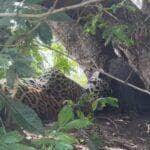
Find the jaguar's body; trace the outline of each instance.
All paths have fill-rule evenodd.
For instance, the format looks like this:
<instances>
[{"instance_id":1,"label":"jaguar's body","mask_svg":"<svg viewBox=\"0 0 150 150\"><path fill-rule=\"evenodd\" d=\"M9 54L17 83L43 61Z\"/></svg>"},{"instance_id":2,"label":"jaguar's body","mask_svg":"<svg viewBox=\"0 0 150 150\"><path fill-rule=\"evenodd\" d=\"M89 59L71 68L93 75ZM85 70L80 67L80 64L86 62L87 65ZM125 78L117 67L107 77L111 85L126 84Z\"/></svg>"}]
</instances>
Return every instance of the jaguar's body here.
<instances>
[{"instance_id":1,"label":"jaguar's body","mask_svg":"<svg viewBox=\"0 0 150 150\"><path fill-rule=\"evenodd\" d=\"M22 102L30 107L35 110L35 111L41 119L46 120L55 120L58 112L63 105L63 103L60 99L60 101L56 100L54 96L42 88L36 88L31 85L25 84L20 83L15 94L13 98L16 100L22 101Z\"/></svg>"},{"instance_id":2,"label":"jaguar's body","mask_svg":"<svg viewBox=\"0 0 150 150\"><path fill-rule=\"evenodd\" d=\"M65 76L64 74L59 71L55 69L50 72L46 74L38 79L34 80L28 80L28 82L20 82L16 88L13 98L17 100L21 101L26 104L32 108L36 111L40 118L48 120L55 120L59 111L63 106L66 100L71 100L75 103L86 90L82 87L70 79Z\"/></svg>"},{"instance_id":3,"label":"jaguar's body","mask_svg":"<svg viewBox=\"0 0 150 150\"><path fill-rule=\"evenodd\" d=\"M46 84L45 83L45 88L47 92L52 94L57 100L62 100L60 99L67 100L71 100L75 102L77 102L79 98L80 98L82 94L86 92L86 90L78 84L72 80L68 78L62 73L59 71L55 69L53 70L48 74L47 73L48 78Z\"/></svg>"},{"instance_id":4,"label":"jaguar's body","mask_svg":"<svg viewBox=\"0 0 150 150\"><path fill-rule=\"evenodd\" d=\"M72 80L68 78L62 73L59 71L55 69L53 69L53 70L46 74L35 80L28 80L28 82L19 83L18 87L17 87L13 97L16 101L17 100L21 101L26 104L32 108L36 111L40 118L48 120L53 120L57 118L57 115L59 111L63 106L65 104L66 100L71 100L75 103L77 103L80 98L81 100L84 96L88 97L87 95L91 92L93 92L94 94L95 95L91 98L95 99L101 96L107 96L109 87L107 83L101 80L97 81L94 77L89 84L89 88L85 89L76 83Z\"/></svg>"}]
</instances>

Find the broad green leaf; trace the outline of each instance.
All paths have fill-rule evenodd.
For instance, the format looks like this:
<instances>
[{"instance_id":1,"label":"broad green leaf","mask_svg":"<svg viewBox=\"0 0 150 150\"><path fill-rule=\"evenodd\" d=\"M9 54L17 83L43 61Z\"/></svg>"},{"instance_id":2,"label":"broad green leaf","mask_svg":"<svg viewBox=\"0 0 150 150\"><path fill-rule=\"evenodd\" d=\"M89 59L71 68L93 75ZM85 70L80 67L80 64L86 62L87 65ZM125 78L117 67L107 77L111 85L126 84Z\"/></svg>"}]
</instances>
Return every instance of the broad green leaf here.
<instances>
[{"instance_id":1,"label":"broad green leaf","mask_svg":"<svg viewBox=\"0 0 150 150\"><path fill-rule=\"evenodd\" d=\"M93 124L87 119L77 119L75 120L74 120L66 124L63 128L65 130L78 129L86 128L88 126Z\"/></svg>"},{"instance_id":2,"label":"broad green leaf","mask_svg":"<svg viewBox=\"0 0 150 150\"><path fill-rule=\"evenodd\" d=\"M53 147L53 149L57 149L60 150L62 147L62 150L65 149L65 150L71 147L72 149L72 146L71 145L77 142L78 142L77 139L72 136L69 135L62 132L54 132L50 133L50 138L43 138L39 140L36 140L32 141L32 144L36 146L41 146L45 145L49 147Z\"/></svg>"},{"instance_id":3,"label":"broad green leaf","mask_svg":"<svg viewBox=\"0 0 150 150\"><path fill-rule=\"evenodd\" d=\"M31 141L34 146L39 146L48 145L49 146L54 145L54 141L55 143L54 139L46 138L40 138L42 139L34 140Z\"/></svg>"},{"instance_id":4,"label":"broad green leaf","mask_svg":"<svg viewBox=\"0 0 150 150\"><path fill-rule=\"evenodd\" d=\"M69 74L72 66L70 64L68 60L69 59L63 56L59 56L57 55L55 60L54 61L56 69L57 68L65 73ZM60 55L60 54L59 53L59 55Z\"/></svg>"},{"instance_id":5,"label":"broad green leaf","mask_svg":"<svg viewBox=\"0 0 150 150\"><path fill-rule=\"evenodd\" d=\"M52 40L52 32L48 25L45 23L43 23L37 28L36 33L39 37L42 42L46 44L50 44Z\"/></svg>"},{"instance_id":6,"label":"broad green leaf","mask_svg":"<svg viewBox=\"0 0 150 150\"><path fill-rule=\"evenodd\" d=\"M61 111L59 112L58 117L58 123L59 127L62 127L66 124L74 119L74 114L72 108L68 106L64 106L66 107L63 107Z\"/></svg>"},{"instance_id":7,"label":"broad green leaf","mask_svg":"<svg viewBox=\"0 0 150 150\"><path fill-rule=\"evenodd\" d=\"M101 108L102 106L102 108L107 106L118 107L116 108L120 107L118 105L118 100L115 98L109 97L105 97L107 98L100 98L95 101L92 103L92 107L94 111L97 109L97 108L99 104Z\"/></svg>"},{"instance_id":8,"label":"broad green leaf","mask_svg":"<svg viewBox=\"0 0 150 150\"><path fill-rule=\"evenodd\" d=\"M0 150L37 150L35 148L25 145L18 143L14 143L16 144L7 144L9 145L5 144L0 144Z\"/></svg>"},{"instance_id":9,"label":"broad green leaf","mask_svg":"<svg viewBox=\"0 0 150 150\"><path fill-rule=\"evenodd\" d=\"M16 131L12 131L5 134L6 135L1 136L0 141L0 143L9 144L17 143L22 141L24 138L23 136L19 134L20 133Z\"/></svg>"},{"instance_id":10,"label":"broad green leaf","mask_svg":"<svg viewBox=\"0 0 150 150\"><path fill-rule=\"evenodd\" d=\"M31 62L28 61L30 60L23 58L19 60L15 60L14 64L13 64L19 77L23 78L32 77L33 77L35 72L34 71L31 65Z\"/></svg>"},{"instance_id":11,"label":"broad green leaf","mask_svg":"<svg viewBox=\"0 0 150 150\"><path fill-rule=\"evenodd\" d=\"M32 132L41 133L43 133L43 127L42 123L40 119L37 115L34 110L20 102L11 101L11 105L10 103L9 108L10 106L13 114L13 116L18 124L28 130Z\"/></svg>"},{"instance_id":12,"label":"broad green leaf","mask_svg":"<svg viewBox=\"0 0 150 150\"><path fill-rule=\"evenodd\" d=\"M57 140L68 144L73 144L77 142L77 139L72 136L69 135L62 132L59 132L55 135Z\"/></svg>"},{"instance_id":13,"label":"broad green leaf","mask_svg":"<svg viewBox=\"0 0 150 150\"><path fill-rule=\"evenodd\" d=\"M15 120L18 124L19 125L27 130L31 131L32 132L39 133L43 133L43 127L42 123L40 119L35 112L35 111L26 105L20 102L11 100L9 98L2 94L0 94L1 101L2 100L3 100L11 110L12 112L12 114Z\"/></svg>"},{"instance_id":14,"label":"broad green leaf","mask_svg":"<svg viewBox=\"0 0 150 150\"><path fill-rule=\"evenodd\" d=\"M118 105L118 99L110 97L106 97L108 98L101 99L100 102L101 103L105 104L104 103L106 104L104 105L109 105L113 107L118 107L116 108L120 107Z\"/></svg>"},{"instance_id":15,"label":"broad green leaf","mask_svg":"<svg viewBox=\"0 0 150 150\"><path fill-rule=\"evenodd\" d=\"M85 118L85 116L83 112L79 110L78 109L77 114L78 118L83 119Z\"/></svg>"},{"instance_id":16,"label":"broad green leaf","mask_svg":"<svg viewBox=\"0 0 150 150\"><path fill-rule=\"evenodd\" d=\"M74 149L72 145L70 144L66 144L68 143L57 141L59 142L56 142L55 146L55 150L73 150Z\"/></svg>"}]
</instances>

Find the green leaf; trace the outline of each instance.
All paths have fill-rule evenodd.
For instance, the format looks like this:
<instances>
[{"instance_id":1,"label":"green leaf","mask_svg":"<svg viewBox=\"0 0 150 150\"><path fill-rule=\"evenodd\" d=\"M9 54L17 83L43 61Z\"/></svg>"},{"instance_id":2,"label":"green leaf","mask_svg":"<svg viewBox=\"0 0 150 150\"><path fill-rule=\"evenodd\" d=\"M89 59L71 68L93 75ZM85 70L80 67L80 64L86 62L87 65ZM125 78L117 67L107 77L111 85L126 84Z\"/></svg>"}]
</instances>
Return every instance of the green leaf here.
<instances>
[{"instance_id":1,"label":"green leaf","mask_svg":"<svg viewBox=\"0 0 150 150\"><path fill-rule=\"evenodd\" d=\"M22 140L25 138L18 133L20 132L15 131L11 131L11 132L4 134L6 135L1 136L0 141L0 143L9 144L17 143L22 141Z\"/></svg>"},{"instance_id":2,"label":"green leaf","mask_svg":"<svg viewBox=\"0 0 150 150\"><path fill-rule=\"evenodd\" d=\"M70 122L63 127L64 130L79 129L85 128L90 125L92 125L92 123L87 119L77 119L75 120L74 120Z\"/></svg>"},{"instance_id":3,"label":"green leaf","mask_svg":"<svg viewBox=\"0 0 150 150\"><path fill-rule=\"evenodd\" d=\"M73 150L74 149L72 145L70 144L66 144L68 143L57 141L59 142L56 142L55 146L55 150Z\"/></svg>"},{"instance_id":4,"label":"green leaf","mask_svg":"<svg viewBox=\"0 0 150 150\"><path fill-rule=\"evenodd\" d=\"M16 144L12 144L8 145L8 148L10 148L10 150L37 150L33 147L32 147L18 143Z\"/></svg>"},{"instance_id":5,"label":"green leaf","mask_svg":"<svg viewBox=\"0 0 150 150\"><path fill-rule=\"evenodd\" d=\"M119 27L121 28L117 27L119 28L115 27L113 31L113 33L116 37L116 38L122 42L123 42L129 46L134 44L132 40L128 37L124 31L124 28Z\"/></svg>"},{"instance_id":6,"label":"green leaf","mask_svg":"<svg viewBox=\"0 0 150 150\"><path fill-rule=\"evenodd\" d=\"M72 148L72 146L71 145L77 142L78 142L77 139L72 136L69 135L62 132L58 132L57 131L50 133L50 138L43 138L39 140L35 140L31 143L36 146L41 146L45 145L51 147L56 147L53 149L57 149L60 150L61 148L66 150L66 149L70 150L67 148Z\"/></svg>"},{"instance_id":7,"label":"green leaf","mask_svg":"<svg viewBox=\"0 0 150 150\"><path fill-rule=\"evenodd\" d=\"M40 119L37 115L34 110L20 102L11 101L11 104L9 105L11 108L13 115L13 116L18 124L28 130L32 132L41 133L43 133L43 127L42 123Z\"/></svg>"},{"instance_id":8,"label":"green leaf","mask_svg":"<svg viewBox=\"0 0 150 150\"><path fill-rule=\"evenodd\" d=\"M37 33L39 37L42 42L46 44L50 44L52 40L52 32L48 25L46 23L42 23L37 29L36 31L36 35Z\"/></svg>"},{"instance_id":9,"label":"green leaf","mask_svg":"<svg viewBox=\"0 0 150 150\"><path fill-rule=\"evenodd\" d=\"M78 118L83 119L85 118L85 116L83 112L79 110L77 110L77 114Z\"/></svg>"},{"instance_id":10,"label":"green leaf","mask_svg":"<svg viewBox=\"0 0 150 150\"><path fill-rule=\"evenodd\" d=\"M0 150L37 150L35 148L21 144L19 143L15 143L17 144L7 144L9 145L4 144L0 144Z\"/></svg>"},{"instance_id":11,"label":"green leaf","mask_svg":"<svg viewBox=\"0 0 150 150\"><path fill-rule=\"evenodd\" d=\"M107 98L100 98L95 101L92 103L92 107L94 111L97 109L97 108L99 104L102 108L108 106L108 105L114 107L118 107L116 108L120 107L118 105L118 100L115 98L109 97L105 97Z\"/></svg>"},{"instance_id":12,"label":"green leaf","mask_svg":"<svg viewBox=\"0 0 150 150\"><path fill-rule=\"evenodd\" d=\"M44 145L50 146L54 146L55 142L55 140L48 138L43 138L36 140L32 140L31 142L33 146L38 147L40 147Z\"/></svg>"},{"instance_id":13,"label":"green leaf","mask_svg":"<svg viewBox=\"0 0 150 150\"><path fill-rule=\"evenodd\" d=\"M35 111L26 105L20 102L15 101L7 99L9 98L2 94L0 94L1 101L2 100L3 100L11 110L12 112L12 114L15 120L20 126L26 128L24 129L40 134L38 133L43 133L43 127L42 123L40 119L35 112Z\"/></svg>"},{"instance_id":14,"label":"green leaf","mask_svg":"<svg viewBox=\"0 0 150 150\"><path fill-rule=\"evenodd\" d=\"M14 82L18 76L21 78L33 77L35 73L31 65L32 61L32 58L28 57L24 57L18 56L18 58L14 58L13 64L11 65L7 71L7 75L6 73L7 76L8 86L12 87L14 83Z\"/></svg>"},{"instance_id":15,"label":"green leaf","mask_svg":"<svg viewBox=\"0 0 150 150\"><path fill-rule=\"evenodd\" d=\"M128 46L130 46L134 44L134 41L131 39L130 38L128 35L129 29L129 27L125 25L118 25L110 27L106 26L104 31L103 34L103 38L106 39L106 43L104 44L107 44L112 40L114 39L119 41L127 45Z\"/></svg>"},{"instance_id":16,"label":"green leaf","mask_svg":"<svg viewBox=\"0 0 150 150\"><path fill-rule=\"evenodd\" d=\"M105 98L100 100L101 103L105 103L105 105L109 105L113 107L118 107L116 108L120 107L118 105L118 99L110 97Z\"/></svg>"},{"instance_id":17,"label":"green leaf","mask_svg":"<svg viewBox=\"0 0 150 150\"><path fill-rule=\"evenodd\" d=\"M60 112L59 111L58 118L58 123L59 127L62 127L66 124L74 119L74 114L72 108L69 106L65 106L65 108L64 106Z\"/></svg>"},{"instance_id":18,"label":"green leaf","mask_svg":"<svg viewBox=\"0 0 150 150\"><path fill-rule=\"evenodd\" d=\"M68 144L73 144L77 142L77 139L72 136L69 135L61 132L60 132L55 135L57 140Z\"/></svg>"}]
</instances>

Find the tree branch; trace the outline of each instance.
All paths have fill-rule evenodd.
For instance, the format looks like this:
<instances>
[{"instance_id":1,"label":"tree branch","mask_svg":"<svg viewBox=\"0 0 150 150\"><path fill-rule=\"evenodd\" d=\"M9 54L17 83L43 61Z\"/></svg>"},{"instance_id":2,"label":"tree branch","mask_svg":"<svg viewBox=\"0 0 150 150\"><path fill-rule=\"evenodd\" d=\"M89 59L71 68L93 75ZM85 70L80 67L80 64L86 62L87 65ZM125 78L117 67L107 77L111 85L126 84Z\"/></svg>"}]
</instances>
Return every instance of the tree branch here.
<instances>
[{"instance_id":1,"label":"tree branch","mask_svg":"<svg viewBox=\"0 0 150 150\"><path fill-rule=\"evenodd\" d=\"M41 18L45 17L44 18L49 16L50 15L65 11L76 9L82 7L83 7L89 4L104 1L102 0L89 0L75 5L64 7L57 9L51 10L50 8L46 13L38 14L28 14L12 13L0 13L0 17L14 17L29 18Z\"/></svg>"}]
</instances>

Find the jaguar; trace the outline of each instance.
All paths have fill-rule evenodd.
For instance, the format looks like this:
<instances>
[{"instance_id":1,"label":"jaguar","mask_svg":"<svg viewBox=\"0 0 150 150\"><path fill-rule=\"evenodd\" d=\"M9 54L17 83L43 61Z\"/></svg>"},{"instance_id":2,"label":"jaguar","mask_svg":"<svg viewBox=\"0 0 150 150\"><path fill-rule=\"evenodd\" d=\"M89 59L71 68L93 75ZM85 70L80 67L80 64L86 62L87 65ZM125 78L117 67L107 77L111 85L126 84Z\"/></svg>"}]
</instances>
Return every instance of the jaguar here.
<instances>
[{"instance_id":1,"label":"jaguar","mask_svg":"<svg viewBox=\"0 0 150 150\"><path fill-rule=\"evenodd\" d=\"M65 104L66 100L72 100L75 104L77 101L84 92L85 94L86 89L85 89L67 77L61 72L55 69L54 69L35 80L31 79L25 82L21 81L20 80L18 84L14 91L13 96L13 100L17 100L22 102L30 107L35 110L35 111L42 120L55 120L57 119L57 115L59 111L63 106Z\"/></svg>"},{"instance_id":2,"label":"jaguar","mask_svg":"<svg viewBox=\"0 0 150 150\"><path fill-rule=\"evenodd\" d=\"M52 69L52 70L35 80L31 79L27 81L22 82L20 81L18 85L14 91L13 98L14 100L18 100L21 101L30 107L35 110L39 117L43 120L53 120L57 119L57 115L59 111L65 104L66 100L71 100L75 103L76 103L81 99L83 99L83 97L87 97L88 93L95 92L94 96L94 99L98 98L101 94L101 96L106 96L108 89L108 84L99 79L98 83L95 78L92 78L87 88L84 88L72 80L67 77L60 71L56 69ZM104 84L103 89L100 85ZM95 84L96 86L93 85Z\"/></svg>"}]
</instances>

